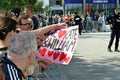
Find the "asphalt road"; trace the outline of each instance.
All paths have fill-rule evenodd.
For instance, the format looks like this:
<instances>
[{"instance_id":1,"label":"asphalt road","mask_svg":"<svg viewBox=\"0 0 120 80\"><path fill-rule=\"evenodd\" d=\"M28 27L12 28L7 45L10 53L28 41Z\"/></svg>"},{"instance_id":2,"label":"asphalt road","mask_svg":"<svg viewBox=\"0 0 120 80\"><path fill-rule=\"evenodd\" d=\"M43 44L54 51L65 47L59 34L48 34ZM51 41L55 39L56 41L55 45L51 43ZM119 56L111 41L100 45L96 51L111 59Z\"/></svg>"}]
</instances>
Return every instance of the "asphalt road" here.
<instances>
[{"instance_id":1,"label":"asphalt road","mask_svg":"<svg viewBox=\"0 0 120 80\"><path fill-rule=\"evenodd\" d=\"M69 80L120 80L120 52L108 52L107 49L108 41L109 43L110 32L96 32L94 33L81 33L83 34L79 36L78 43L76 47L75 52L73 55L73 57L69 65L65 66L67 65L62 66L65 73L68 79ZM114 50L114 44L112 47L112 50Z\"/></svg>"}]
</instances>

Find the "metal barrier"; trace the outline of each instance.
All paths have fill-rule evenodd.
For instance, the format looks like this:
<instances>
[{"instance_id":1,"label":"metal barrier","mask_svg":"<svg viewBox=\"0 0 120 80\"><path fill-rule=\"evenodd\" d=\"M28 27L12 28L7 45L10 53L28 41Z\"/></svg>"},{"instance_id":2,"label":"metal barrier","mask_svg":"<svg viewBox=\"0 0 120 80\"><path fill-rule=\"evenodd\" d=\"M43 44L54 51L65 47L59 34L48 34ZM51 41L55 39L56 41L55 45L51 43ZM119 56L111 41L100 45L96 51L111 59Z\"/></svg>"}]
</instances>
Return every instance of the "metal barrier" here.
<instances>
[{"instance_id":1,"label":"metal barrier","mask_svg":"<svg viewBox=\"0 0 120 80\"><path fill-rule=\"evenodd\" d=\"M92 21L93 29L98 31L98 21Z\"/></svg>"},{"instance_id":2,"label":"metal barrier","mask_svg":"<svg viewBox=\"0 0 120 80\"><path fill-rule=\"evenodd\" d=\"M64 70L62 70L61 66L58 64L54 64L46 68L44 72L42 73L38 73L40 74L36 77L29 79L30 80L68 80L68 79L65 73L64 74Z\"/></svg>"},{"instance_id":3,"label":"metal barrier","mask_svg":"<svg viewBox=\"0 0 120 80\"><path fill-rule=\"evenodd\" d=\"M44 79L42 80L68 80L66 76L63 72L65 72L61 69L60 65L56 64L52 64L54 65L48 67L47 69L46 67L45 73L44 71L42 77L40 76L42 78ZM43 75L44 75L44 76L43 77Z\"/></svg>"}]
</instances>

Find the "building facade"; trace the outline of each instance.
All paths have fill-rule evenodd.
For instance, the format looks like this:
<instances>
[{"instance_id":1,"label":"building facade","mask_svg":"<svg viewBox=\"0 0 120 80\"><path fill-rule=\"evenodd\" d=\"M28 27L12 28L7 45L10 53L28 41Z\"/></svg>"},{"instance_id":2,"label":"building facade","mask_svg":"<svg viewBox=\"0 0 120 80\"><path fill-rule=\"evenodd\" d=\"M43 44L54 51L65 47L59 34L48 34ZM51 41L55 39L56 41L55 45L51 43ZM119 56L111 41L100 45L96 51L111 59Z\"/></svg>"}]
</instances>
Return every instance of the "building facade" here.
<instances>
[{"instance_id":1,"label":"building facade","mask_svg":"<svg viewBox=\"0 0 120 80\"><path fill-rule=\"evenodd\" d=\"M72 13L77 11L78 13L83 14L88 13L86 12L92 13L96 11L101 12L105 12L105 14L110 14L108 13L114 12L112 11L116 8L119 8L120 0L64 0L65 6L65 13Z\"/></svg>"},{"instance_id":2,"label":"building facade","mask_svg":"<svg viewBox=\"0 0 120 80\"><path fill-rule=\"evenodd\" d=\"M77 11L79 14L86 14L87 12L92 13L96 11L101 12L105 12L106 15L112 12L114 12L112 11L116 8L119 8L120 0L49 0L49 6L56 5L58 5L63 6L64 10L64 13L72 13Z\"/></svg>"},{"instance_id":3,"label":"building facade","mask_svg":"<svg viewBox=\"0 0 120 80\"><path fill-rule=\"evenodd\" d=\"M58 5L62 6L62 0L49 0L49 6Z\"/></svg>"}]
</instances>

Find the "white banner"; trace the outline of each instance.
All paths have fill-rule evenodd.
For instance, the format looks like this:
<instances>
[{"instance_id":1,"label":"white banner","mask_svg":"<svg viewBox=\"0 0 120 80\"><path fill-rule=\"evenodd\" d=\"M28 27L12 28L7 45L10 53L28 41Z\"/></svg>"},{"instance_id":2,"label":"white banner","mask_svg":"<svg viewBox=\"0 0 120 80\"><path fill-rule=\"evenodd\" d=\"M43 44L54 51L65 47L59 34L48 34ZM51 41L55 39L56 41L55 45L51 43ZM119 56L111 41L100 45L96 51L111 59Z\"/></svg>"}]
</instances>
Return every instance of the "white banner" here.
<instances>
[{"instance_id":1,"label":"white banner","mask_svg":"<svg viewBox=\"0 0 120 80\"><path fill-rule=\"evenodd\" d=\"M49 60L54 63L65 64L69 64L70 61L72 57L75 47L77 43L78 35L78 26L74 26L70 27L63 29L58 30L53 33L54 34L49 35L43 43L42 47L39 49L38 53L38 57L43 58L45 58Z\"/></svg>"}]
</instances>

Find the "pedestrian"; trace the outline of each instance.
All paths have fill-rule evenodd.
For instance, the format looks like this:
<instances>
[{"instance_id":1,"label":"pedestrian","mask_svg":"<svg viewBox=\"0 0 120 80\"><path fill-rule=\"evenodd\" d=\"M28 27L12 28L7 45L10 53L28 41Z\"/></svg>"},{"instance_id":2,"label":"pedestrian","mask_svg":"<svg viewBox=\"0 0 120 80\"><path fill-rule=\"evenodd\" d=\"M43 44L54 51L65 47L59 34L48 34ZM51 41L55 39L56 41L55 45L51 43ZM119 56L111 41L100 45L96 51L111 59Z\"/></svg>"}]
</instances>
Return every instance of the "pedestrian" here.
<instances>
[{"instance_id":1,"label":"pedestrian","mask_svg":"<svg viewBox=\"0 0 120 80\"><path fill-rule=\"evenodd\" d=\"M69 27L70 25L70 18L69 14L66 14L64 17L64 21Z\"/></svg>"},{"instance_id":2,"label":"pedestrian","mask_svg":"<svg viewBox=\"0 0 120 80\"><path fill-rule=\"evenodd\" d=\"M105 21L104 18L102 14L99 14L98 23L98 31L102 32L103 30L102 29L104 23L105 25Z\"/></svg>"},{"instance_id":3,"label":"pedestrian","mask_svg":"<svg viewBox=\"0 0 120 80\"><path fill-rule=\"evenodd\" d=\"M114 15L110 17L107 18L107 20L110 25L111 29L111 33L110 40L108 46L108 51L111 52L112 52L111 46L112 46L114 39L115 38L116 38L115 45L115 50L116 52L120 52L118 48L119 46L120 30L120 14L118 9L115 9L114 11Z\"/></svg>"},{"instance_id":4,"label":"pedestrian","mask_svg":"<svg viewBox=\"0 0 120 80\"><path fill-rule=\"evenodd\" d=\"M47 24L50 25L54 24L53 23L53 17L50 15L49 15L47 20Z\"/></svg>"},{"instance_id":5,"label":"pedestrian","mask_svg":"<svg viewBox=\"0 0 120 80\"><path fill-rule=\"evenodd\" d=\"M58 19L58 23L63 23L64 22L64 18L62 13L59 13Z\"/></svg>"},{"instance_id":6,"label":"pedestrian","mask_svg":"<svg viewBox=\"0 0 120 80\"><path fill-rule=\"evenodd\" d=\"M16 33L16 28L17 22L14 20L8 17L2 17L0 20L0 53L2 56L2 51L6 51L9 43L9 41L12 35Z\"/></svg>"},{"instance_id":7,"label":"pedestrian","mask_svg":"<svg viewBox=\"0 0 120 80\"><path fill-rule=\"evenodd\" d=\"M24 14L33 20L34 27L33 30L40 28L39 27L39 22L37 18L33 15L33 6L31 5L26 5L24 8Z\"/></svg>"},{"instance_id":8,"label":"pedestrian","mask_svg":"<svg viewBox=\"0 0 120 80\"><path fill-rule=\"evenodd\" d=\"M56 24L58 23L58 15L55 15L53 19L53 23Z\"/></svg>"},{"instance_id":9,"label":"pedestrian","mask_svg":"<svg viewBox=\"0 0 120 80\"><path fill-rule=\"evenodd\" d=\"M1 72L0 75L0 80L24 80L26 75L24 73L27 68L33 64L35 64L36 61L37 63L36 57L37 47L36 38L35 34L34 34L30 32L20 32L20 33L13 35L10 40L8 48L6 54L2 59L0 67L1 70L0 71Z\"/></svg>"},{"instance_id":10,"label":"pedestrian","mask_svg":"<svg viewBox=\"0 0 120 80\"><path fill-rule=\"evenodd\" d=\"M32 19L25 15L21 15L18 20L17 30L22 31L29 31L33 30L34 26Z\"/></svg>"},{"instance_id":11,"label":"pedestrian","mask_svg":"<svg viewBox=\"0 0 120 80\"><path fill-rule=\"evenodd\" d=\"M51 64L51 62L47 60L46 60L45 59L43 60L43 59L38 59L40 65L38 66L38 63L34 64L33 66L31 65L30 67L27 68L27 70L26 70L28 76L27 76L29 80L30 78L33 78L33 77L39 74L38 73L41 73L39 71L41 71L39 69L42 68L48 65L49 63ZM33 30L34 25L33 25L33 22L32 19L25 15L20 16L18 20L18 25L17 25L17 28L19 31L30 31ZM38 38L36 40L37 42L38 49L42 45L42 43L44 40L45 39L45 35L39 35L39 36L36 36ZM34 72L34 68L37 72ZM44 62L44 63L43 62ZM36 69L37 69L37 70ZM33 74L34 73L34 74ZM34 76L33 75L34 75Z\"/></svg>"},{"instance_id":12,"label":"pedestrian","mask_svg":"<svg viewBox=\"0 0 120 80\"><path fill-rule=\"evenodd\" d=\"M80 26L78 27L79 31L80 36L81 35L82 27L83 27L81 22L82 20L82 19L77 13L76 11L74 14L74 19L75 25L76 25Z\"/></svg>"},{"instance_id":13,"label":"pedestrian","mask_svg":"<svg viewBox=\"0 0 120 80\"><path fill-rule=\"evenodd\" d=\"M86 24L88 31L89 29L91 33L92 31L93 26L92 22L92 18L90 14L88 13L87 12L86 20Z\"/></svg>"}]
</instances>

